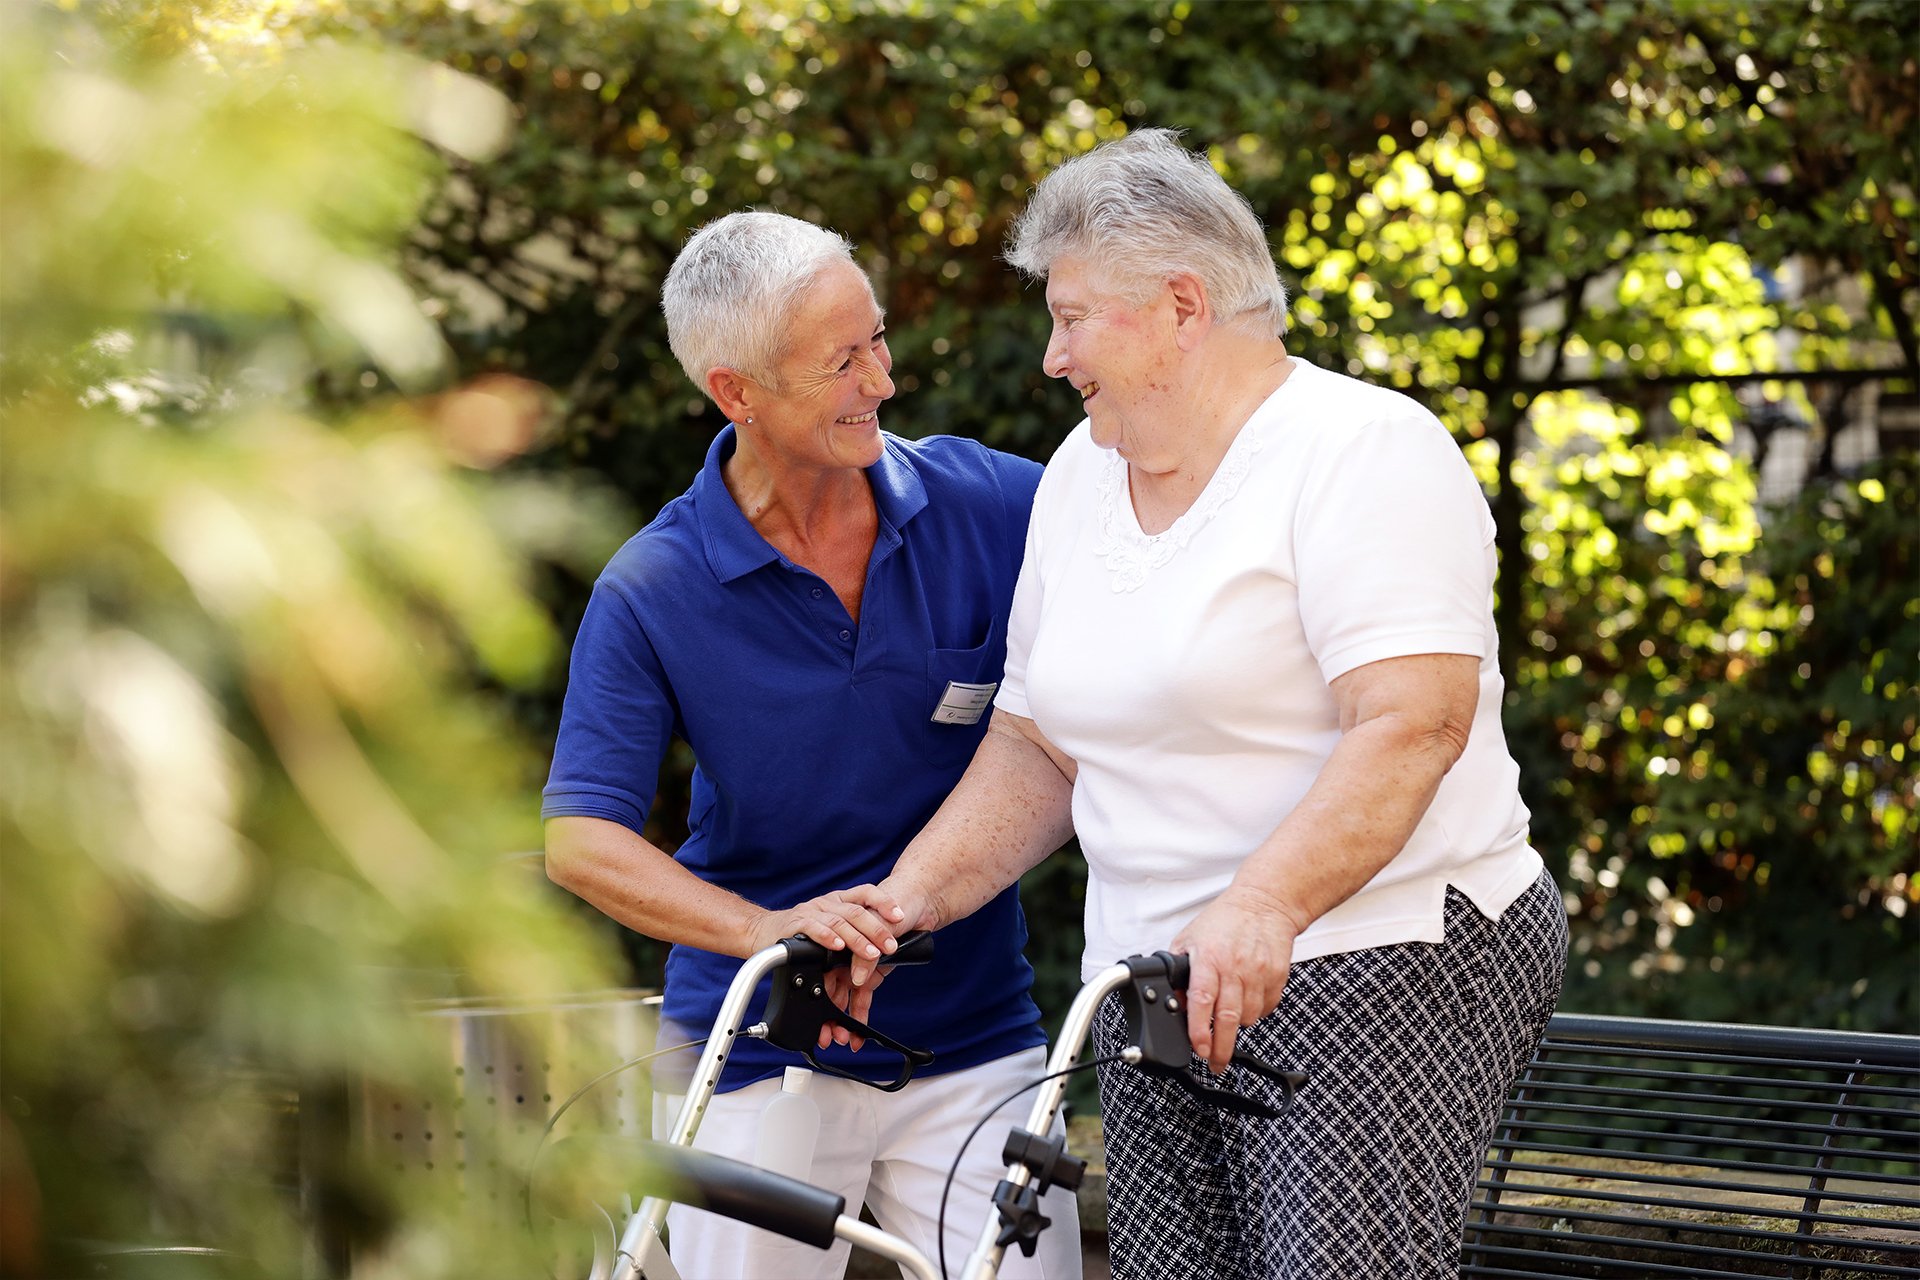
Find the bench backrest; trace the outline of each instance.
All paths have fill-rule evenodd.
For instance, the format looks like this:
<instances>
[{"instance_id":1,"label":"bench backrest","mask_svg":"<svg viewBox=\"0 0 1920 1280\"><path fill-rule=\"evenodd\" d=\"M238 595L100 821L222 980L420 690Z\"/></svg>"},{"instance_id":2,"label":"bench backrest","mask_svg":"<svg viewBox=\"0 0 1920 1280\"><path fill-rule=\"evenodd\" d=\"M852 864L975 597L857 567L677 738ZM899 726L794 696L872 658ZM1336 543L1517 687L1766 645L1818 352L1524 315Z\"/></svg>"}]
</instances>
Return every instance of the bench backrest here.
<instances>
[{"instance_id":1,"label":"bench backrest","mask_svg":"<svg viewBox=\"0 0 1920 1280\"><path fill-rule=\"evenodd\" d=\"M1462 1275L1479 1277L1748 1276L1920 1276L1920 1037L1564 1015L1555 1015L1540 1050L1507 1101L1470 1213Z\"/></svg>"}]
</instances>

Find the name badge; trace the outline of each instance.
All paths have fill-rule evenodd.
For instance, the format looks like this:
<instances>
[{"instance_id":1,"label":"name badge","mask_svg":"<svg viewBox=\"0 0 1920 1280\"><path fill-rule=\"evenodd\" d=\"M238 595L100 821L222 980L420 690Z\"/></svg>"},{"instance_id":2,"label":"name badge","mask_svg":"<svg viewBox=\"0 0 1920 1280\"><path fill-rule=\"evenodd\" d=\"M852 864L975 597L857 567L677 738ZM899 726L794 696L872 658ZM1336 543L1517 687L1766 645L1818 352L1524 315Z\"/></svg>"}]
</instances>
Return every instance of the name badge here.
<instances>
[{"instance_id":1,"label":"name badge","mask_svg":"<svg viewBox=\"0 0 1920 1280\"><path fill-rule=\"evenodd\" d=\"M949 682L931 717L934 723L965 725L975 724L990 705L998 686L997 682L983 683Z\"/></svg>"}]
</instances>

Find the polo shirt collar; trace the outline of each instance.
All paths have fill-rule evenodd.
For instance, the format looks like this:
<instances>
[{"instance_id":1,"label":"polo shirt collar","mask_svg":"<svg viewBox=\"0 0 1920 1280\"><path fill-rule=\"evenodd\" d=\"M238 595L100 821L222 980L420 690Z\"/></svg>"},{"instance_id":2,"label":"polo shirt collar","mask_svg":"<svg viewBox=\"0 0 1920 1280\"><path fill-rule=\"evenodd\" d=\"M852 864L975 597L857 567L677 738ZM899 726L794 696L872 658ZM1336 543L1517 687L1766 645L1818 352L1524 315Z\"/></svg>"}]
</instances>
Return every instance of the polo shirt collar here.
<instances>
[{"instance_id":1,"label":"polo shirt collar","mask_svg":"<svg viewBox=\"0 0 1920 1280\"><path fill-rule=\"evenodd\" d=\"M730 423L714 438L692 488L706 556L710 567L721 583L730 582L778 559L779 555L743 514L724 483L723 466L736 448L736 428ZM882 527L881 548L889 549L898 543L897 531L928 504L925 484L898 441L883 435L883 457L866 470Z\"/></svg>"},{"instance_id":2,"label":"polo shirt collar","mask_svg":"<svg viewBox=\"0 0 1920 1280\"><path fill-rule=\"evenodd\" d=\"M882 525L898 530L927 505L928 499L924 482L917 469L913 466L900 442L893 437L883 435L883 456L867 472Z\"/></svg>"}]
</instances>

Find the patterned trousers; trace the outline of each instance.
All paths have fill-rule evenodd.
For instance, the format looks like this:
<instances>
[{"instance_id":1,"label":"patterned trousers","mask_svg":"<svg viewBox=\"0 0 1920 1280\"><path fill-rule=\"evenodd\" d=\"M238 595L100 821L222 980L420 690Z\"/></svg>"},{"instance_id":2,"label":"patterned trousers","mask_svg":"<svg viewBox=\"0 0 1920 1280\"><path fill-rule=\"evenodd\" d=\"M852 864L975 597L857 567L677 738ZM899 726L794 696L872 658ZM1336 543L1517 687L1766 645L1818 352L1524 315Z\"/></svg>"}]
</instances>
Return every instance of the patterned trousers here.
<instances>
[{"instance_id":1,"label":"patterned trousers","mask_svg":"<svg viewBox=\"0 0 1920 1280\"><path fill-rule=\"evenodd\" d=\"M1504 1097L1537 1046L1561 990L1567 947L1566 914L1553 881L1545 874L1496 921L1487 920L1460 892L1448 890L1443 944L1403 944L1307 960L1294 965L1279 1009L1240 1033L1239 1043L1275 1065L1311 1075L1291 1109L1277 1121L1243 1118L1199 1103L1176 1084L1115 1063L1098 1070L1108 1169L1110 1240L1115 1280L1432 1280L1457 1276L1467 1205ZM1100 1009L1093 1038L1102 1056L1125 1047L1125 1026L1115 997ZM1281 1089L1242 1069L1231 1067L1220 1084L1279 1104Z\"/></svg>"}]
</instances>

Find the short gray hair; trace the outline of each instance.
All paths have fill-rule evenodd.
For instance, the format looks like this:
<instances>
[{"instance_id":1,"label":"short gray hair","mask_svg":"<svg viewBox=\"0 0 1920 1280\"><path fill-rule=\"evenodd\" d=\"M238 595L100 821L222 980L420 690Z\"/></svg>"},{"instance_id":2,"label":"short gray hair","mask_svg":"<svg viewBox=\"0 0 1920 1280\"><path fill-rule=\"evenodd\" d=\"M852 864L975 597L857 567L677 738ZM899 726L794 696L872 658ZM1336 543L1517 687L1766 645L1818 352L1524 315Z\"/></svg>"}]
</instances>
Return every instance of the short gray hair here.
<instances>
[{"instance_id":1,"label":"short gray hair","mask_svg":"<svg viewBox=\"0 0 1920 1280\"><path fill-rule=\"evenodd\" d=\"M1217 317L1271 326L1275 335L1287 329L1287 301L1260 221L1247 200L1231 189L1203 156L1185 150L1175 130L1154 128L1135 131L1064 163L1041 182L1011 230L1006 259L1024 274L1044 280L1059 257L1084 256L1103 285L1138 305L1175 274L1191 274L1202 281Z\"/></svg>"},{"instance_id":2,"label":"short gray hair","mask_svg":"<svg viewBox=\"0 0 1920 1280\"><path fill-rule=\"evenodd\" d=\"M689 378L705 393L707 371L717 367L731 368L776 392L781 390L777 369L785 350L792 311L825 268L835 262L853 262L852 246L844 237L805 221L771 211L734 212L700 229L688 241L666 274L662 299L671 350Z\"/></svg>"}]
</instances>

